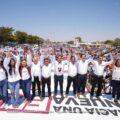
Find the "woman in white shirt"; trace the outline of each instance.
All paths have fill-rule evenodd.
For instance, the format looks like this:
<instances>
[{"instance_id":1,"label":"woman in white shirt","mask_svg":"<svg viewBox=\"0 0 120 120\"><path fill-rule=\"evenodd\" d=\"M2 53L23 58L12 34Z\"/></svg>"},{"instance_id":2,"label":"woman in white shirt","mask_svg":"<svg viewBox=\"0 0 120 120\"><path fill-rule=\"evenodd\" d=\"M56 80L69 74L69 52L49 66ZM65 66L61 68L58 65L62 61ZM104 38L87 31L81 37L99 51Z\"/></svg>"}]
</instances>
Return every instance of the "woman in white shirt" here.
<instances>
[{"instance_id":1,"label":"woman in white shirt","mask_svg":"<svg viewBox=\"0 0 120 120\"><path fill-rule=\"evenodd\" d=\"M4 101L2 102L6 104L7 104L8 100L7 91L7 72L4 67L3 64L3 59L4 58L0 57L0 100Z\"/></svg>"},{"instance_id":2,"label":"woman in white shirt","mask_svg":"<svg viewBox=\"0 0 120 120\"><path fill-rule=\"evenodd\" d=\"M112 83L112 89L113 87L112 92L112 100L117 103L118 103L118 101L120 98L120 59L117 59L115 63L115 65L113 69L112 78L111 85Z\"/></svg>"},{"instance_id":3,"label":"woman in white shirt","mask_svg":"<svg viewBox=\"0 0 120 120\"><path fill-rule=\"evenodd\" d=\"M6 56L5 60L4 61L4 66L7 71L8 77L8 86L10 90L11 94L11 98L10 103L14 106L12 107L17 107L20 103L19 93L20 85L20 81L21 77L20 79L19 68L20 60L18 56L15 55L11 52L9 52Z\"/></svg>"},{"instance_id":4,"label":"woman in white shirt","mask_svg":"<svg viewBox=\"0 0 120 120\"><path fill-rule=\"evenodd\" d=\"M27 99L27 101L30 101L31 99L30 91L31 85L31 70L29 66L28 67L27 62L25 58L24 57L21 61L21 64L19 70L21 77L22 82L21 80L22 86L22 88L25 99Z\"/></svg>"}]
</instances>

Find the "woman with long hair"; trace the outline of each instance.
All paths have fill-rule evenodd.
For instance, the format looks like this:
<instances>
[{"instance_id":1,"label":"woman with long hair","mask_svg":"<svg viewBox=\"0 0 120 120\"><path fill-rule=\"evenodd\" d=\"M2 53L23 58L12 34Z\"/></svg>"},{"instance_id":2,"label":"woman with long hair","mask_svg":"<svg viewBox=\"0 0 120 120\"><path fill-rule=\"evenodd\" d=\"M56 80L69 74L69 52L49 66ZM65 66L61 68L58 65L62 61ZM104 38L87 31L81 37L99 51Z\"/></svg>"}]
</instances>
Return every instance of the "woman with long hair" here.
<instances>
[{"instance_id":1,"label":"woman with long hair","mask_svg":"<svg viewBox=\"0 0 120 120\"><path fill-rule=\"evenodd\" d=\"M27 62L25 58L24 57L21 61L21 63L19 69L20 74L22 82L21 81L22 85L22 88L24 96L27 101L30 101L31 99L30 91L31 85L31 70L29 66L28 67Z\"/></svg>"},{"instance_id":2,"label":"woman with long hair","mask_svg":"<svg viewBox=\"0 0 120 120\"><path fill-rule=\"evenodd\" d=\"M112 79L111 84L112 82L112 101L118 103L120 98L120 59L117 59L115 62L115 64L113 68Z\"/></svg>"},{"instance_id":3,"label":"woman with long hair","mask_svg":"<svg viewBox=\"0 0 120 120\"><path fill-rule=\"evenodd\" d=\"M20 82L20 78L21 80L20 76L19 71L20 58L12 53L13 52L9 52L6 56L4 62L4 67L6 68L8 76L8 86L10 90L11 94L11 100L10 98L11 102L10 103L14 106L12 107L16 107L20 104L19 101L19 96Z\"/></svg>"}]
</instances>

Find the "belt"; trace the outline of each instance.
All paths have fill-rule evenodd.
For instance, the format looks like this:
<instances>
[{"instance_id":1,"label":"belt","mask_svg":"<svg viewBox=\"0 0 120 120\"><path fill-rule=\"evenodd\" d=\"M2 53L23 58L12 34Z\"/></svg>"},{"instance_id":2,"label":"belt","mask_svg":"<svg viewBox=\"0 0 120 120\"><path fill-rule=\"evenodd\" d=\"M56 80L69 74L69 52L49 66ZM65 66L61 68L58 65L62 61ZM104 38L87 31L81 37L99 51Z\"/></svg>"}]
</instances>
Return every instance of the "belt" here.
<instances>
[{"instance_id":1,"label":"belt","mask_svg":"<svg viewBox=\"0 0 120 120\"><path fill-rule=\"evenodd\" d=\"M98 77L103 77L103 75L99 75L93 74Z\"/></svg>"},{"instance_id":2,"label":"belt","mask_svg":"<svg viewBox=\"0 0 120 120\"><path fill-rule=\"evenodd\" d=\"M79 74L77 75L81 75L84 76L88 74Z\"/></svg>"},{"instance_id":3,"label":"belt","mask_svg":"<svg viewBox=\"0 0 120 120\"><path fill-rule=\"evenodd\" d=\"M43 77L45 79L50 79L50 77L47 78Z\"/></svg>"},{"instance_id":4,"label":"belt","mask_svg":"<svg viewBox=\"0 0 120 120\"><path fill-rule=\"evenodd\" d=\"M59 77L63 77L63 75L56 75L55 73L55 76Z\"/></svg>"},{"instance_id":5,"label":"belt","mask_svg":"<svg viewBox=\"0 0 120 120\"><path fill-rule=\"evenodd\" d=\"M36 78L40 76L34 76Z\"/></svg>"}]
</instances>

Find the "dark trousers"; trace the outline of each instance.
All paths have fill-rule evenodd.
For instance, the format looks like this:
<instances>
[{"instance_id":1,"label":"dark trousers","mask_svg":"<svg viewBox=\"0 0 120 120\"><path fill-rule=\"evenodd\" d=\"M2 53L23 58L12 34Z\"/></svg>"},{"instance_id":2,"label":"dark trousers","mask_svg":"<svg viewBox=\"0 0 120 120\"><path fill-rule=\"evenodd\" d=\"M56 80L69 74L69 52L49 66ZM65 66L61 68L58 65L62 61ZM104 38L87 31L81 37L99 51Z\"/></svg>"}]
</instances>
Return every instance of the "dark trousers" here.
<instances>
[{"instance_id":1,"label":"dark trousers","mask_svg":"<svg viewBox=\"0 0 120 120\"><path fill-rule=\"evenodd\" d=\"M69 89L71 85L72 81L73 83L73 92L75 96L76 92L76 78L77 76L72 77L68 76L67 81L66 94L70 93L69 92Z\"/></svg>"},{"instance_id":2,"label":"dark trousers","mask_svg":"<svg viewBox=\"0 0 120 120\"><path fill-rule=\"evenodd\" d=\"M25 80L22 80L21 85L22 83L22 88L24 96L27 100L31 100L30 90L31 88L31 80L29 79Z\"/></svg>"},{"instance_id":3,"label":"dark trousers","mask_svg":"<svg viewBox=\"0 0 120 120\"><path fill-rule=\"evenodd\" d=\"M85 91L86 84L87 78L87 74L84 75L78 74L77 83L77 91L78 93L82 92L84 95Z\"/></svg>"},{"instance_id":4,"label":"dark trousers","mask_svg":"<svg viewBox=\"0 0 120 120\"><path fill-rule=\"evenodd\" d=\"M91 85L92 85L91 91L90 95L91 94L92 97L94 94L95 87L97 86L96 98L97 96L98 98L101 94L101 91L103 87L103 76L98 76L94 75L93 78Z\"/></svg>"},{"instance_id":5,"label":"dark trousers","mask_svg":"<svg viewBox=\"0 0 120 120\"><path fill-rule=\"evenodd\" d=\"M58 82L60 86L60 94L63 95L63 76L64 75L60 76L55 75L54 78L54 94L57 95L57 92Z\"/></svg>"},{"instance_id":6,"label":"dark trousers","mask_svg":"<svg viewBox=\"0 0 120 120\"><path fill-rule=\"evenodd\" d=\"M115 96L118 101L120 98L120 81L114 80L111 81L112 87L112 98L115 98Z\"/></svg>"},{"instance_id":7,"label":"dark trousers","mask_svg":"<svg viewBox=\"0 0 120 120\"><path fill-rule=\"evenodd\" d=\"M34 77L34 82L32 82L32 94L33 92L32 97L35 97L35 90L36 92L35 88L37 84L38 92L39 97L41 94L41 89L40 84L39 77Z\"/></svg>"},{"instance_id":8,"label":"dark trousers","mask_svg":"<svg viewBox=\"0 0 120 120\"><path fill-rule=\"evenodd\" d=\"M42 77L42 97L45 97L45 86L47 83L48 93L49 98L51 95L51 78L49 77L50 78L46 78Z\"/></svg>"}]
</instances>

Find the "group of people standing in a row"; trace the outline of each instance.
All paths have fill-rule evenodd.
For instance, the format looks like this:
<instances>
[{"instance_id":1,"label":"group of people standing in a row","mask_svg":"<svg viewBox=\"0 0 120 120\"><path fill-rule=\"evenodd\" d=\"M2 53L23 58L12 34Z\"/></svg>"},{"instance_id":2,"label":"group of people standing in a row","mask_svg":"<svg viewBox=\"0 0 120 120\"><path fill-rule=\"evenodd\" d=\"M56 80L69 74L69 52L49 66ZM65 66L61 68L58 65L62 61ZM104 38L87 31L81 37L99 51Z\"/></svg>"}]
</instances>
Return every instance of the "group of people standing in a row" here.
<instances>
[{"instance_id":1,"label":"group of people standing in a row","mask_svg":"<svg viewBox=\"0 0 120 120\"><path fill-rule=\"evenodd\" d=\"M20 103L19 98L20 100L20 92L19 94L20 86L20 81L21 79L21 84L24 96L27 101L29 101L33 100L36 95L36 86L37 84L38 96L42 99L46 96L45 91L45 85L47 85L48 91L48 96L51 100L52 99L51 92L51 72L55 71L54 72L54 93L53 98L55 98L58 93L58 84L60 87L60 93L62 100L64 97L63 91L64 77L64 66L66 65L61 54L56 55L54 61L49 57L44 55L43 64L41 64L41 56L37 54L28 59L28 56L20 58L16 53L16 55L12 52L7 52L4 59L1 55L0 60L0 99L6 104L7 104L9 99L8 94L8 87L10 90L10 103L15 107L19 105ZM80 93L84 96L86 95L85 93L85 89L87 81L88 67L91 63L93 66L93 80L92 80L90 96L91 98L94 96L94 92L97 85L96 97L99 99L103 86L103 80L104 70L106 66L111 64L114 62L114 65L112 69L112 97L114 100L114 102L119 102L120 96L120 58L115 61L114 61L111 54L111 60L109 61L104 61L102 56L100 55L95 61L92 57L88 59L86 58L86 54L81 54L79 60L76 60L76 58L74 54L69 57L69 59L67 62L68 69L67 74L68 72L67 84L65 94L66 98L69 94L69 90L72 82L73 84L73 92L75 99L76 97L80 98ZM32 95L31 92L31 85L32 87ZM54 66L54 70L52 69Z\"/></svg>"}]
</instances>

